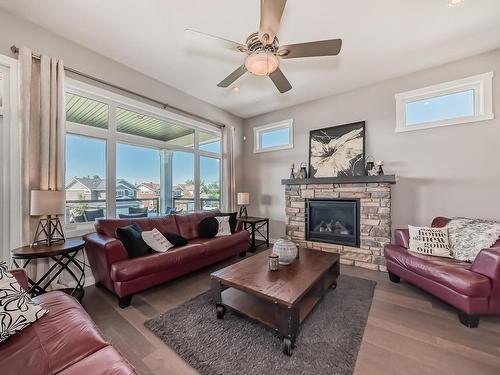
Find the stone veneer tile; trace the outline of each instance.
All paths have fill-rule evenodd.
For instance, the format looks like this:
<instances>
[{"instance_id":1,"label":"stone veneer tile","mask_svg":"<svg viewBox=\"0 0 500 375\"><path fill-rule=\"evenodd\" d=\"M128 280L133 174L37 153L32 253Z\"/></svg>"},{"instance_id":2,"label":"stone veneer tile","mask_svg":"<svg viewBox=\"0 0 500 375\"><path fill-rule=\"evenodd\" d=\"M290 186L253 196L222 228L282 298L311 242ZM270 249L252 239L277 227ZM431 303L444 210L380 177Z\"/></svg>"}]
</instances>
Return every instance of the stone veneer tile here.
<instances>
[{"instance_id":1,"label":"stone veneer tile","mask_svg":"<svg viewBox=\"0 0 500 375\"><path fill-rule=\"evenodd\" d=\"M286 234L301 246L334 253L339 253L341 257L341 264L352 265L373 270L387 271L383 254L383 245L390 243L391 227L391 199L390 184L384 183L359 183L357 184L325 184L291 185L285 186L286 211ZM350 247L334 244L306 241L305 236L306 198L358 198L360 202L360 238L361 244L360 248Z\"/></svg>"}]
</instances>

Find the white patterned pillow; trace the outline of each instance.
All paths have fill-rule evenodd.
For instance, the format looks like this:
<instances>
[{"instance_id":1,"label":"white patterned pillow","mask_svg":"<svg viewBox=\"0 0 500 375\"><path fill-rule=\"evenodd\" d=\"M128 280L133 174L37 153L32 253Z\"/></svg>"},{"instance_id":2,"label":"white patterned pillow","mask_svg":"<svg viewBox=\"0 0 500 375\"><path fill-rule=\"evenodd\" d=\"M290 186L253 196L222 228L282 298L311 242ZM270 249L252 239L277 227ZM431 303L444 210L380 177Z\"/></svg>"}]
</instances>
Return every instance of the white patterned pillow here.
<instances>
[{"instance_id":1,"label":"white patterned pillow","mask_svg":"<svg viewBox=\"0 0 500 375\"><path fill-rule=\"evenodd\" d=\"M8 272L6 261L0 261L0 343L25 328L49 312L37 304L33 303L28 293L22 289L17 281L10 272Z\"/></svg>"},{"instance_id":2,"label":"white patterned pillow","mask_svg":"<svg viewBox=\"0 0 500 375\"><path fill-rule=\"evenodd\" d=\"M218 227L218 231L215 237L226 236L227 236L231 235L231 231L229 221L230 217L228 216L222 216L220 217L215 217L215 219L217 219L219 225Z\"/></svg>"},{"instance_id":3,"label":"white patterned pillow","mask_svg":"<svg viewBox=\"0 0 500 375\"><path fill-rule=\"evenodd\" d=\"M448 233L448 229L445 227L441 228L421 227L416 227L409 225L409 250L420 254L441 257L451 258L450 251L451 248Z\"/></svg>"},{"instance_id":4,"label":"white patterned pillow","mask_svg":"<svg viewBox=\"0 0 500 375\"><path fill-rule=\"evenodd\" d=\"M165 252L174 246L168 240L158 229L154 228L153 230L149 231L145 231L141 232L141 236L144 241L149 246L156 252Z\"/></svg>"}]
</instances>

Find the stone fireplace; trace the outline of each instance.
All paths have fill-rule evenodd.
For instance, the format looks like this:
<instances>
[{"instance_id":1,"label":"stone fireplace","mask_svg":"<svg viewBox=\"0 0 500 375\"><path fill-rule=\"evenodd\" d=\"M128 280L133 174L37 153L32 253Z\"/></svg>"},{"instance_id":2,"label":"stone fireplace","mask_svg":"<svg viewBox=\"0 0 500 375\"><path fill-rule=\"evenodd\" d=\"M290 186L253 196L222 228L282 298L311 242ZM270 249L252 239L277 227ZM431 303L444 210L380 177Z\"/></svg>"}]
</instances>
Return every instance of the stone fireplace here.
<instances>
[{"instance_id":1,"label":"stone fireplace","mask_svg":"<svg viewBox=\"0 0 500 375\"><path fill-rule=\"evenodd\" d=\"M383 250L384 245L389 243L391 239L391 184L396 183L396 176L365 176L305 179L301 180L283 180L281 184L285 185L286 217L286 235L301 246L340 254L342 264L352 265L374 270L386 271Z\"/></svg>"}]
</instances>

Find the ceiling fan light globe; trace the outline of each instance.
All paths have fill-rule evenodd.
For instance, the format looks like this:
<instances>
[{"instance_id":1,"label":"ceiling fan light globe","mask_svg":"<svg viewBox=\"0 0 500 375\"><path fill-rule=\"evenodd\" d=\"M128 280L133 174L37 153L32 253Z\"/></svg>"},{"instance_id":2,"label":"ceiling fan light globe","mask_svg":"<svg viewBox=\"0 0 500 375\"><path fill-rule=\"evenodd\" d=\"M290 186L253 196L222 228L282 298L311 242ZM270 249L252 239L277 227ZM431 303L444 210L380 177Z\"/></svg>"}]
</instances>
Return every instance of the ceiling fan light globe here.
<instances>
[{"instance_id":1,"label":"ceiling fan light globe","mask_svg":"<svg viewBox=\"0 0 500 375\"><path fill-rule=\"evenodd\" d=\"M255 75L262 76L266 76L272 73L277 69L279 65L279 61L277 57L273 54L267 51L259 51L251 54L246 58L245 62L245 66L247 70L251 73Z\"/></svg>"}]
</instances>

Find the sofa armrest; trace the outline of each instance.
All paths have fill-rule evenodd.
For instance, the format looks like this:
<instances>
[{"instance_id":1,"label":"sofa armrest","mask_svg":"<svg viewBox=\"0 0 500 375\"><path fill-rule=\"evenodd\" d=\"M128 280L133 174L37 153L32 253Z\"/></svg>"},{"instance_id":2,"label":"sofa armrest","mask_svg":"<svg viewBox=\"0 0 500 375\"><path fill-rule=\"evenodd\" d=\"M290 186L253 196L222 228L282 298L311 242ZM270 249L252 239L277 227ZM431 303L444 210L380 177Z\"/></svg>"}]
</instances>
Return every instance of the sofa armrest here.
<instances>
[{"instance_id":1,"label":"sofa armrest","mask_svg":"<svg viewBox=\"0 0 500 375\"><path fill-rule=\"evenodd\" d=\"M113 284L110 277L110 272L112 264L129 258L127 251L120 240L95 232L84 236L86 253L96 282L100 282L106 286L110 290L114 290Z\"/></svg>"},{"instance_id":2,"label":"sofa armrest","mask_svg":"<svg viewBox=\"0 0 500 375\"><path fill-rule=\"evenodd\" d=\"M399 246L403 247L407 249L409 248L409 230L407 229L396 229L394 234L395 238L395 244Z\"/></svg>"},{"instance_id":3,"label":"sofa armrest","mask_svg":"<svg viewBox=\"0 0 500 375\"><path fill-rule=\"evenodd\" d=\"M28 277L25 269L19 268L14 268L16 269L11 269L9 272L12 274L19 284L25 291L29 291L29 286Z\"/></svg>"},{"instance_id":4,"label":"sofa armrest","mask_svg":"<svg viewBox=\"0 0 500 375\"><path fill-rule=\"evenodd\" d=\"M472 264L470 270L477 273L484 275L493 280L500 280L500 248L490 248L481 250Z\"/></svg>"}]
</instances>

